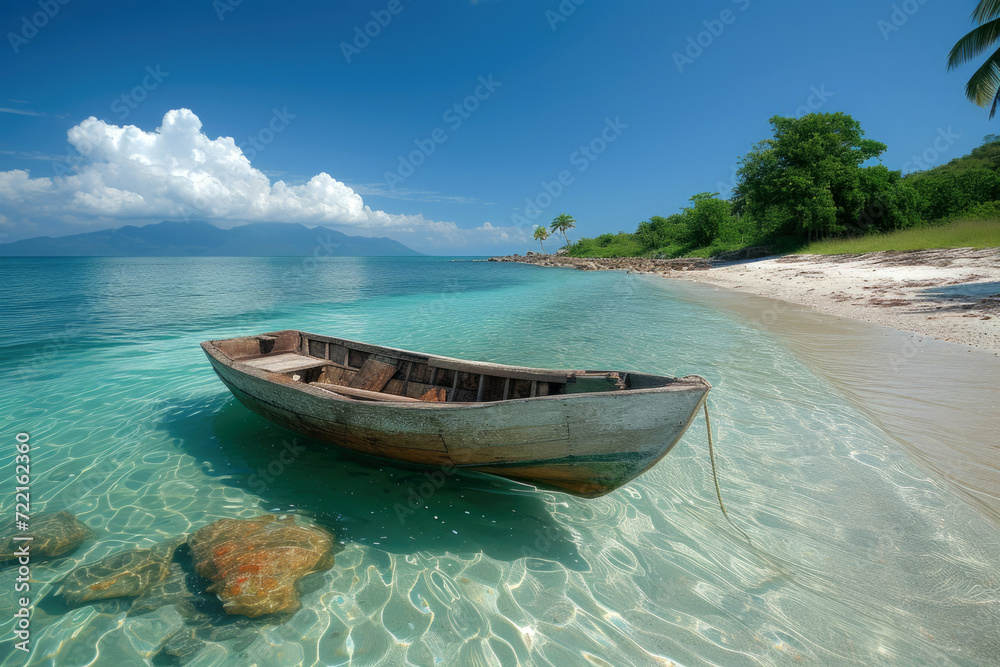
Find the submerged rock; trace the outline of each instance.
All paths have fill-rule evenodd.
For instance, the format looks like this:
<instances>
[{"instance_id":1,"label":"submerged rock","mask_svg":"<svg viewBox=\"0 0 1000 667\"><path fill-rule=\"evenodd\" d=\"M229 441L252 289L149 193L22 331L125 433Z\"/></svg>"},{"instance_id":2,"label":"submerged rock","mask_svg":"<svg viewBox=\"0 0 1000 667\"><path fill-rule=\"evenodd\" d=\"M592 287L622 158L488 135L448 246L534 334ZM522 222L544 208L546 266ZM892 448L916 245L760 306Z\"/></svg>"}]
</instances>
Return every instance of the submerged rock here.
<instances>
[{"instance_id":1,"label":"submerged rock","mask_svg":"<svg viewBox=\"0 0 1000 667\"><path fill-rule=\"evenodd\" d=\"M160 650L161 654L175 658L179 660L180 664L185 664L196 654L204 648L205 642L196 636L195 632L189 629L182 628L164 641Z\"/></svg>"},{"instance_id":2,"label":"submerged rock","mask_svg":"<svg viewBox=\"0 0 1000 667\"><path fill-rule=\"evenodd\" d=\"M40 514L31 518L29 531L24 532L13 529L6 531L0 538L0 562L16 558L16 550L29 543L30 556L32 560L43 557L58 557L73 551L84 541L93 535L93 531L66 510L56 513ZM29 536L33 539L29 542L13 539L18 536Z\"/></svg>"},{"instance_id":3,"label":"submerged rock","mask_svg":"<svg viewBox=\"0 0 1000 667\"><path fill-rule=\"evenodd\" d=\"M214 583L205 590L215 593L222 602L226 613L255 617L267 614L296 611L300 605L296 581L307 574L332 566L333 537L323 529L296 524L293 515L280 518L273 515L264 515L253 520L222 519L200 529L188 539L197 573Z\"/></svg>"},{"instance_id":4,"label":"submerged rock","mask_svg":"<svg viewBox=\"0 0 1000 667\"><path fill-rule=\"evenodd\" d=\"M190 575L177 563L170 563L167 576L161 580L148 586L133 600L128 612L128 616L135 616L151 612L161 607L169 605L185 605L198 597L198 590L190 584Z\"/></svg>"},{"instance_id":5,"label":"submerged rock","mask_svg":"<svg viewBox=\"0 0 1000 667\"><path fill-rule=\"evenodd\" d=\"M80 604L91 601L111 598L138 596L151 587L167 579L171 572L170 562L176 549L185 541L181 537L170 541L157 544L150 548L132 550L111 555L96 562L76 568L62 582L61 596L68 604Z\"/></svg>"}]
</instances>

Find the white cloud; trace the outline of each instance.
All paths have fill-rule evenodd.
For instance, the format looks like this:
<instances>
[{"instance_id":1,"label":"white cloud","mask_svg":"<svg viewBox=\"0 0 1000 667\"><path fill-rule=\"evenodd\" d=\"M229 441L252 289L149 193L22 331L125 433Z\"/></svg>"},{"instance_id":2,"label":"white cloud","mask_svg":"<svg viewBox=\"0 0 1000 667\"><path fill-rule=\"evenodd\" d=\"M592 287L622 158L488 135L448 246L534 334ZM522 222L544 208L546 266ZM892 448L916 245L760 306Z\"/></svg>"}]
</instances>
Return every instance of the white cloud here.
<instances>
[{"instance_id":1,"label":"white cloud","mask_svg":"<svg viewBox=\"0 0 1000 667\"><path fill-rule=\"evenodd\" d=\"M7 155L22 159L53 161L64 160L66 156L52 155L45 154L38 151L32 151L28 152L22 151L18 151L0 150L0 155Z\"/></svg>"},{"instance_id":2,"label":"white cloud","mask_svg":"<svg viewBox=\"0 0 1000 667\"><path fill-rule=\"evenodd\" d=\"M10 108L4 107L0 107L0 113L4 113L21 115L32 116L41 116L42 114L38 112L31 111L25 110L21 110Z\"/></svg>"},{"instance_id":3,"label":"white cloud","mask_svg":"<svg viewBox=\"0 0 1000 667\"><path fill-rule=\"evenodd\" d=\"M56 218L117 219L195 218L218 222L277 221L336 226L369 234L402 233L433 233L443 246L507 242L525 236L518 228L498 228L487 223L474 229L462 229L452 222L436 222L419 215L399 215L371 209L352 188L322 172L301 185L290 185L281 180L274 181L252 165L232 137L209 138L202 130L201 120L187 108L166 112L160 127L150 133L132 125L118 126L90 117L68 131L69 142L79 155L54 178L31 178L28 170L0 171L0 204L26 217L49 216Z\"/></svg>"}]
</instances>

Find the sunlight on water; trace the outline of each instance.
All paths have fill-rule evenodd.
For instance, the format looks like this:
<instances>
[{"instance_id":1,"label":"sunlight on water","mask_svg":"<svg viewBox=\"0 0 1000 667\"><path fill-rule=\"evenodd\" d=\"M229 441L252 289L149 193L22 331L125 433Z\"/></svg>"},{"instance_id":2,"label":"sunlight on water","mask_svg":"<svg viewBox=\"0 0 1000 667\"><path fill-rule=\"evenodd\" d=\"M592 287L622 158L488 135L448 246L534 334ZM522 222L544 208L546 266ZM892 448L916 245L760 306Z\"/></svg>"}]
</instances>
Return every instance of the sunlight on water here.
<instances>
[{"instance_id":1,"label":"sunlight on water","mask_svg":"<svg viewBox=\"0 0 1000 667\"><path fill-rule=\"evenodd\" d=\"M644 277L432 258L377 259L14 259L0 263L2 420L7 443L21 430L32 437L32 512L71 510L97 534L70 556L32 564L32 599L40 602L74 566L186 533L217 519L290 511L329 528L343 545L332 569L303 579L303 607L291 620L213 634L189 665L578 665L991 664L1000 653L1000 532L911 462L899 445L770 337L718 311L678 299ZM452 356L540 367L617 368L704 376L715 386L710 396L723 491L730 513L753 540L752 547L727 525L715 501L701 419L667 458L625 488L591 502L480 476L435 474L364 460L300 439L248 413L217 380L197 344L202 341L289 328ZM84 665L174 664L156 653L164 640L191 623L175 604L128 617L120 604L111 601L70 609L42 602L33 617L31 664ZM25 665L3 616L0 664ZM7 568L0 596L4 609L15 609L14 570ZM297 449L291 464L273 465L290 442ZM13 515L13 493L0 500L5 521Z\"/></svg>"}]
</instances>

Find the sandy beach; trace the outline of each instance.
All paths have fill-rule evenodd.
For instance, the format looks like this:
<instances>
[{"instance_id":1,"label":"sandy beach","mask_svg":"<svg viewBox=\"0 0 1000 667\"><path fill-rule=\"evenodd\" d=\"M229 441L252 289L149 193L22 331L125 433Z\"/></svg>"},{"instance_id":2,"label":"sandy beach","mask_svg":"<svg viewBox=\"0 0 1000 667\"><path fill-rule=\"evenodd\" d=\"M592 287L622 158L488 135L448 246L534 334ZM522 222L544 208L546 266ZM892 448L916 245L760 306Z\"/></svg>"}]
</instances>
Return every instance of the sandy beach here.
<instances>
[{"instance_id":1,"label":"sandy beach","mask_svg":"<svg viewBox=\"0 0 1000 667\"><path fill-rule=\"evenodd\" d=\"M884 252L861 255L792 255L710 265L706 260L651 260L638 258L584 259L539 255L495 259L586 270L630 270L705 283L807 306L823 313L860 320L1000 353L1000 249L966 249Z\"/></svg>"},{"instance_id":2,"label":"sandy beach","mask_svg":"<svg viewBox=\"0 0 1000 667\"><path fill-rule=\"evenodd\" d=\"M885 252L851 256L795 255L715 266L707 271L689 272L664 272L665 276L689 279L809 306L824 313L860 320L1000 353L1000 249L953 249L906 252Z\"/></svg>"}]
</instances>

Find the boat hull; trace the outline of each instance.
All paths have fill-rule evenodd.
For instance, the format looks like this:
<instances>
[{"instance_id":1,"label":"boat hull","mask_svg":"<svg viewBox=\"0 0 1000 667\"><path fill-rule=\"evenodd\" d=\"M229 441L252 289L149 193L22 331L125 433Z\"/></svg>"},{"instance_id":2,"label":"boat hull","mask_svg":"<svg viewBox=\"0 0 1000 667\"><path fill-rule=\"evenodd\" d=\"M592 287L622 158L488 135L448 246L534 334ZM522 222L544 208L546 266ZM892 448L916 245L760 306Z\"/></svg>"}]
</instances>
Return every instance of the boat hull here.
<instances>
[{"instance_id":1,"label":"boat hull","mask_svg":"<svg viewBox=\"0 0 1000 667\"><path fill-rule=\"evenodd\" d=\"M206 343L205 350L218 376L242 404L255 413L295 433L364 454L416 465L473 470L587 498L597 497L613 491L644 472L669 452L691 423L711 387L703 380L669 390L642 390L563 395L480 403L382 403L332 399L326 392L290 380L286 376L243 368Z\"/></svg>"}]
</instances>

